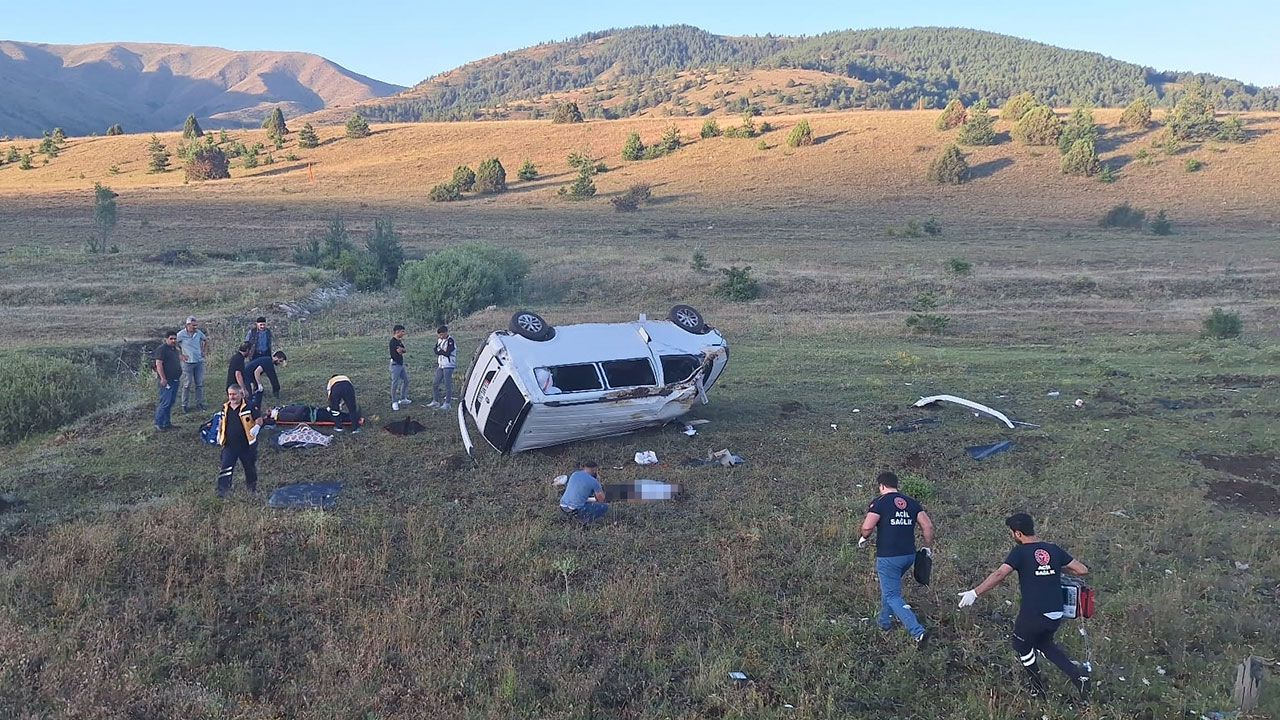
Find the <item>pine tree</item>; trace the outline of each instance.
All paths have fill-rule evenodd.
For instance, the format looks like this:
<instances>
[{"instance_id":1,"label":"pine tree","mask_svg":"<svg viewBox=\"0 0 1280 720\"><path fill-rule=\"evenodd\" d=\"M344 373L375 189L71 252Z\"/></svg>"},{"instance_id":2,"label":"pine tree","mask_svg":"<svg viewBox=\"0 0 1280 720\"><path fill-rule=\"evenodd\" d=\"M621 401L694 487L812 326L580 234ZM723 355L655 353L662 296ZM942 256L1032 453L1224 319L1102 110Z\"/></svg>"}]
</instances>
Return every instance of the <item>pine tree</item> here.
<instances>
[{"instance_id":1,"label":"pine tree","mask_svg":"<svg viewBox=\"0 0 1280 720\"><path fill-rule=\"evenodd\" d=\"M815 144L812 130L807 120L801 120L793 129L789 135L787 141L787 145L791 147L807 146Z\"/></svg>"},{"instance_id":2,"label":"pine tree","mask_svg":"<svg viewBox=\"0 0 1280 720\"><path fill-rule=\"evenodd\" d=\"M965 107L960 99L956 98L951 100L946 106L936 122L937 129L942 130L950 130L963 124L966 119L966 112Z\"/></svg>"},{"instance_id":3,"label":"pine tree","mask_svg":"<svg viewBox=\"0 0 1280 720\"><path fill-rule=\"evenodd\" d=\"M183 139L192 139L202 137L204 133L199 124L194 114L190 114L185 122L183 129Z\"/></svg>"},{"instance_id":4,"label":"pine tree","mask_svg":"<svg viewBox=\"0 0 1280 720\"><path fill-rule=\"evenodd\" d=\"M1042 105L1037 105L1026 112L1013 128L1012 135L1027 145L1056 145L1062 133L1062 122L1048 106Z\"/></svg>"},{"instance_id":5,"label":"pine tree","mask_svg":"<svg viewBox=\"0 0 1280 720\"><path fill-rule=\"evenodd\" d=\"M308 149L317 147L319 144L319 139L311 123L307 122L299 133L297 141L299 147Z\"/></svg>"},{"instance_id":6,"label":"pine tree","mask_svg":"<svg viewBox=\"0 0 1280 720\"><path fill-rule=\"evenodd\" d=\"M52 138L54 142L60 145L65 143L67 138L63 129L59 127L55 127L52 133Z\"/></svg>"},{"instance_id":7,"label":"pine tree","mask_svg":"<svg viewBox=\"0 0 1280 720\"><path fill-rule=\"evenodd\" d=\"M1150 105L1147 100L1139 98L1127 106L1120 118L1120 124L1126 128L1139 129L1145 129L1150 126L1152 117L1152 110Z\"/></svg>"},{"instance_id":8,"label":"pine tree","mask_svg":"<svg viewBox=\"0 0 1280 720\"><path fill-rule=\"evenodd\" d=\"M1001 109L1000 119L1012 122L1016 122L1020 120L1027 111L1038 104L1033 94L1029 92L1022 92L1010 98L1004 104Z\"/></svg>"},{"instance_id":9,"label":"pine tree","mask_svg":"<svg viewBox=\"0 0 1280 720\"><path fill-rule=\"evenodd\" d=\"M478 167L473 188L478 194L492 194L504 192L507 188L505 170L497 157L483 161Z\"/></svg>"},{"instance_id":10,"label":"pine tree","mask_svg":"<svg viewBox=\"0 0 1280 720\"><path fill-rule=\"evenodd\" d=\"M170 155L165 146L159 139L157 135L153 134L147 148L150 157L149 164L149 172L154 173L163 173L168 169L170 160Z\"/></svg>"},{"instance_id":11,"label":"pine tree","mask_svg":"<svg viewBox=\"0 0 1280 720\"><path fill-rule=\"evenodd\" d=\"M124 133L122 126L118 123L112 125L107 129L106 134L108 136L114 136L123 135Z\"/></svg>"},{"instance_id":12,"label":"pine tree","mask_svg":"<svg viewBox=\"0 0 1280 720\"><path fill-rule=\"evenodd\" d=\"M1098 128L1090 111L1084 108L1076 108L1072 112L1064 126L1058 142L1060 153L1065 155L1073 149L1078 140L1088 140L1091 145L1095 145L1099 134Z\"/></svg>"},{"instance_id":13,"label":"pine tree","mask_svg":"<svg viewBox=\"0 0 1280 720\"><path fill-rule=\"evenodd\" d=\"M476 182L476 173L469 168L469 166L463 165L457 167L453 174L451 182L460 192L471 192Z\"/></svg>"},{"instance_id":14,"label":"pine tree","mask_svg":"<svg viewBox=\"0 0 1280 720\"><path fill-rule=\"evenodd\" d=\"M371 128L359 112L353 114L346 124L346 137L354 139L364 138L371 135Z\"/></svg>"},{"instance_id":15,"label":"pine tree","mask_svg":"<svg viewBox=\"0 0 1280 720\"><path fill-rule=\"evenodd\" d=\"M518 178L523 181L531 181L538 178L538 172L534 164L527 158L518 170Z\"/></svg>"},{"instance_id":16,"label":"pine tree","mask_svg":"<svg viewBox=\"0 0 1280 720\"><path fill-rule=\"evenodd\" d=\"M961 184L969 178L970 170L968 164L958 146L953 144L945 148L942 154L931 163L927 176L929 180L938 184Z\"/></svg>"},{"instance_id":17,"label":"pine tree","mask_svg":"<svg viewBox=\"0 0 1280 720\"><path fill-rule=\"evenodd\" d=\"M1172 134L1177 140L1202 140L1214 135L1218 129L1218 124L1214 116L1214 104L1208 100L1202 87L1194 85L1175 105L1168 115L1166 123Z\"/></svg>"},{"instance_id":18,"label":"pine tree","mask_svg":"<svg viewBox=\"0 0 1280 720\"><path fill-rule=\"evenodd\" d=\"M269 136L273 137L282 138L290 132L286 125L282 110L277 105L263 122L262 127L268 130Z\"/></svg>"},{"instance_id":19,"label":"pine tree","mask_svg":"<svg viewBox=\"0 0 1280 720\"><path fill-rule=\"evenodd\" d=\"M46 131L38 148L38 151L46 155L50 158L56 157L58 153L58 148L56 143L50 133Z\"/></svg>"},{"instance_id":20,"label":"pine tree","mask_svg":"<svg viewBox=\"0 0 1280 720\"><path fill-rule=\"evenodd\" d=\"M117 223L117 212L116 199L118 194L99 183L94 183L94 222L95 232L86 245L90 252L103 252L108 248L108 243Z\"/></svg>"},{"instance_id":21,"label":"pine tree","mask_svg":"<svg viewBox=\"0 0 1280 720\"><path fill-rule=\"evenodd\" d=\"M10 146L7 153L6 160L9 163L14 163L19 162L21 156L19 152L16 147Z\"/></svg>"},{"instance_id":22,"label":"pine tree","mask_svg":"<svg viewBox=\"0 0 1280 720\"><path fill-rule=\"evenodd\" d=\"M975 146L997 145L998 137L994 129L995 117L989 113L989 107L986 100L981 100L969 110L957 140L960 144Z\"/></svg>"},{"instance_id":23,"label":"pine tree","mask_svg":"<svg viewBox=\"0 0 1280 720\"><path fill-rule=\"evenodd\" d=\"M634 161L642 159L644 155L645 148L638 133L630 133L626 139L622 152L622 159L625 161Z\"/></svg>"},{"instance_id":24,"label":"pine tree","mask_svg":"<svg viewBox=\"0 0 1280 720\"><path fill-rule=\"evenodd\" d=\"M576 123L580 123L584 122L583 116L576 102L570 102L557 105L554 110L552 117L552 123L557 124Z\"/></svg>"},{"instance_id":25,"label":"pine tree","mask_svg":"<svg viewBox=\"0 0 1280 720\"><path fill-rule=\"evenodd\" d=\"M1085 176L1090 176L1098 173L1100 164L1094 141L1086 137L1075 141L1071 147L1063 156L1061 162L1061 170L1063 174Z\"/></svg>"}]
</instances>

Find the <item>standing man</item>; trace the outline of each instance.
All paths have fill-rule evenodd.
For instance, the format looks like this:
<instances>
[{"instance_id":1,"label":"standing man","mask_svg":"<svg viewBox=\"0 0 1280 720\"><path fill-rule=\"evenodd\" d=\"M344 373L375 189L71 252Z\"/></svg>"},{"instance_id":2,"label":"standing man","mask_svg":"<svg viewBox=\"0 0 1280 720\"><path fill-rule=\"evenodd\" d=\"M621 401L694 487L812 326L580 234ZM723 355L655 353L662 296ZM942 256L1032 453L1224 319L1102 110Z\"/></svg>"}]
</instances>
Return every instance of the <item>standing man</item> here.
<instances>
[{"instance_id":1,"label":"standing man","mask_svg":"<svg viewBox=\"0 0 1280 720\"><path fill-rule=\"evenodd\" d=\"M361 433L361 415L356 399L354 385L346 375L334 375L329 380L327 384L328 395L327 404L331 412L336 414L340 412L342 406L346 405L346 413L352 426L352 433ZM341 420L335 420L335 432L343 432Z\"/></svg>"},{"instance_id":2,"label":"standing man","mask_svg":"<svg viewBox=\"0 0 1280 720\"><path fill-rule=\"evenodd\" d=\"M567 482L565 490L559 502L561 512L579 520L585 525L601 518L607 513L609 507L605 500L605 495L599 480L599 465L593 461L585 461L580 464L580 469L571 474Z\"/></svg>"},{"instance_id":3,"label":"standing man","mask_svg":"<svg viewBox=\"0 0 1280 720\"><path fill-rule=\"evenodd\" d=\"M186 317L184 328L177 333L177 342L183 369L180 388L182 413L189 412L189 403L192 387L194 386L196 405L198 411L206 410L204 395L204 358L207 351L208 339L203 330L198 328L197 318L193 316Z\"/></svg>"},{"instance_id":4,"label":"standing man","mask_svg":"<svg viewBox=\"0 0 1280 720\"><path fill-rule=\"evenodd\" d=\"M155 427L159 432L171 429L171 411L177 395L182 366L177 346L177 333L171 330L165 334L165 340L153 353L155 371L157 376L159 396L154 418Z\"/></svg>"},{"instance_id":5,"label":"standing man","mask_svg":"<svg viewBox=\"0 0 1280 720\"><path fill-rule=\"evenodd\" d=\"M427 407L438 407L443 410L448 410L452 401L453 382L452 377L456 364L456 343L450 335L447 326L442 325L437 328L437 339L435 350L437 361L437 368L433 385L433 400Z\"/></svg>"},{"instance_id":6,"label":"standing man","mask_svg":"<svg viewBox=\"0 0 1280 720\"><path fill-rule=\"evenodd\" d=\"M408 405L412 403L407 394L409 379L404 360L406 349L403 342L406 332L403 325L397 324L393 328L392 336L389 343L391 392L392 407L393 411L399 411L402 405Z\"/></svg>"},{"instance_id":7,"label":"standing man","mask_svg":"<svg viewBox=\"0 0 1280 720\"><path fill-rule=\"evenodd\" d=\"M250 386L250 393L249 404L256 409L260 409L265 387L264 380L269 379L273 387L278 390L279 384L276 368L287 366L287 355L282 351L275 351L272 356L257 358L246 363L245 374ZM278 398L280 393L275 392L273 397Z\"/></svg>"},{"instance_id":8,"label":"standing man","mask_svg":"<svg viewBox=\"0 0 1280 720\"><path fill-rule=\"evenodd\" d=\"M230 358L227 373L226 385L236 385L240 387L247 398L250 394L250 377L246 369L246 362L251 351L252 346L249 342L245 342L240 345Z\"/></svg>"},{"instance_id":9,"label":"standing man","mask_svg":"<svg viewBox=\"0 0 1280 720\"><path fill-rule=\"evenodd\" d=\"M1089 668L1073 662L1053 640L1064 614L1061 572L1082 576L1089 572L1088 568L1059 546L1041 540L1036 536L1033 518L1024 512L1007 517L1006 524L1015 545L1002 564L976 588L960 593L959 607L964 608L974 604L978 596L999 585L1013 571L1017 570L1022 600L1019 613L1015 622L1011 643L1036 691L1045 692L1037 660L1037 650L1061 670L1084 698L1089 692Z\"/></svg>"},{"instance_id":10,"label":"standing man","mask_svg":"<svg viewBox=\"0 0 1280 720\"><path fill-rule=\"evenodd\" d=\"M902 597L902 580L915 561L915 531L918 523L923 535L927 553L934 540L934 526L927 513L918 501L898 491L899 479L895 473L886 471L877 476L879 496L871 503L861 527L859 545L863 546L874 529L877 533L877 551L876 566L881 592L881 610L877 621L881 630L888 631L892 628L892 617L896 616L914 639L918 649L924 649L929 638L928 633Z\"/></svg>"},{"instance_id":11,"label":"standing man","mask_svg":"<svg viewBox=\"0 0 1280 720\"><path fill-rule=\"evenodd\" d=\"M227 402L223 407L217 437L218 443L222 448L220 459L220 471L217 482L217 496L224 499L231 491L234 467L237 461L241 464L245 477L245 487L252 493L257 494L256 443L263 421L258 412L246 403L241 386L233 385L227 388Z\"/></svg>"},{"instance_id":12,"label":"standing man","mask_svg":"<svg viewBox=\"0 0 1280 720\"><path fill-rule=\"evenodd\" d=\"M267 357L272 354L272 332L267 326L267 320L265 316L260 316L256 318L255 324L248 332L245 339L251 345L252 351L250 358Z\"/></svg>"}]
</instances>

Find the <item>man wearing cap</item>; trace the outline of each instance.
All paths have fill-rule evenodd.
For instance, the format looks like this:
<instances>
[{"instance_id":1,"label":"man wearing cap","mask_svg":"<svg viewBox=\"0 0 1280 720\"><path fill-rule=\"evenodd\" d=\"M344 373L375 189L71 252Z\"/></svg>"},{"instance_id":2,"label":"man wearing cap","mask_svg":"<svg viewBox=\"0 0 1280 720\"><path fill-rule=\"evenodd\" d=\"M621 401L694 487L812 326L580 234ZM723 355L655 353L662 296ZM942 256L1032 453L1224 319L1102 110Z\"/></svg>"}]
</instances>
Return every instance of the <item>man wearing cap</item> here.
<instances>
[{"instance_id":1,"label":"man wearing cap","mask_svg":"<svg viewBox=\"0 0 1280 720\"><path fill-rule=\"evenodd\" d=\"M197 411L206 411L203 385L205 365L204 357L207 352L208 339L203 330L198 328L197 317L190 316L186 318L185 327L177 332L177 344L182 364L182 373L180 389L181 407L183 413L189 412L189 401L193 386Z\"/></svg>"},{"instance_id":2,"label":"man wearing cap","mask_svg":"<svg viewBox=\"0 0 1280 720\"><path fill-rule=\"evenodd\" d=\"M250 343L251 347L250 359L261 357L270 357L272 353L272 332L267 326L267 320L265 316L258 316L255 321L255 325L251 327L246 336L245 341Z\"/></svg>"}]
</instances>

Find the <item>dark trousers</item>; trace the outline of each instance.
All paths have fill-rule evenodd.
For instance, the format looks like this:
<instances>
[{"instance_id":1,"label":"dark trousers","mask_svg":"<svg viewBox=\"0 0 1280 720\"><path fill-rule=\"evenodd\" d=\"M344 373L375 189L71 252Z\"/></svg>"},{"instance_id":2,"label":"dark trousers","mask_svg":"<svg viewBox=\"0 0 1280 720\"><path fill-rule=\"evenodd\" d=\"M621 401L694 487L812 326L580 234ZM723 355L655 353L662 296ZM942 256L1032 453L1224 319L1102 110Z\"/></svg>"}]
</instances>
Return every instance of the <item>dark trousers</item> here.
<instances>
[{"instance_id":1,"label":"dark trousers","mask_svg":"<svg viewBox=\"0 0 1280 720\"><path fill-rule=\"evenodd\" d=\"M217 484L217 493L219 497L224 497L231 491L233 471L237 460L241 465L245 475L245 487L251 492L257 492L257 471L256 467L257 451L256 445L250 445L241 447L225 446L221 450L220 468ZM239 418L232 418L229 422L238 422Z\"/></svg>"},{"instance_id":2,"label":"dark trousers","mask_svg":"<svg viewBox=\"0 0 1280 720\"><path fill-rule=\"evenodd\" d=\"M1041 652L1074 683L1078 683L1083 671L1073 663L1062 648L1055 643L1054 638L1061 621L1049 619L1042 614L1032 613L1020 613L1015 623L1011 644L1025 669L1037 685L1041 682L1036 653Z\"/></svg>"},{"instance_id":3,"label":"dark trousers","mask_svg":"<svg viewBox=\"0 0 1280 720\"><path fill-rule=\"evenodd\" d=\"M336 383L329 389L328 404L329 409L335 413L341 411L341 405L345 403L347 413L353 427L358 427L361 420L361 415L356 401L354 385L347 381L341 381Z\"/></svg>"},{"instance_id":4,"label":"dark trousers","mask_svg":"<svg viewBox=\"0 0 1280 720\"><path fill-rule=\"evenodd\" d=\"M279 382L275 364L271 363L263 368L263 372L269 380L272 388L273 396L279 398ZM261 393L265 388L257 386L256 390ZM250 378L251 385L256 385L255 378Z\"/></svg>"}]
</instances>

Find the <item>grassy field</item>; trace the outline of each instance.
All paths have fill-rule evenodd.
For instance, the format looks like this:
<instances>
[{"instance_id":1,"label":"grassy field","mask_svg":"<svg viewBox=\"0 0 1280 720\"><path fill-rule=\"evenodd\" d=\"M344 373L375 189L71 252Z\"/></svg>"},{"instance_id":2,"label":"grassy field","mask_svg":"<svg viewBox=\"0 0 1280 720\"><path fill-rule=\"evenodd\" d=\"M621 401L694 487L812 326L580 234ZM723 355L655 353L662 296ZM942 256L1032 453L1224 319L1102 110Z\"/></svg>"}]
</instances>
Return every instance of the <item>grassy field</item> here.
<instances>
[{"instance_id":1,"label":"grassy field","mask_svg":"<svg viewBox=\"0 0 1280 720\"><path fill-rule=\"evenodd\" d=\"M428 207L421 182L401 195L383 191L398 167L421 164L428 179L453 167L455 149L420 156L405 152L368 169L371 190L353 163L341 186L314 195L281 191L290 175L187 188L139 174L112 181L121 190L120 254L91 258L80 251L92 214L78 180L13 181L14 168L0 168L0 353L107 353L154 341L157 330L194 311L215 336L209 377L218 378L245 319L264 311L279 331L284 400L320 404L326 378L350 374L370 417L369 432L337 438L330 450L260 452L266 490L300 480L339 480L347 483L337 511L271 512L242 494L227 503L215 499L216 450L197 442L199 417L175 415L181 431L162 435L150 431L150 387L114 372L115 402L61 428L0 448L0 488L23 502L0 513L0 717L26 718L1173 718L1229 709L1234 666L1248 654L1274 658L1280 634L1270 616L1280 602L1280 252L1274 186L1239 180L1276 165L1273 134L1230 149L1216 169L1222 181L1151 165L1151 175L1077 187L1017 156L1012 166L957 190L928 190L912 179L826 188L812 201L782 165L782 152L757 167L793 179L763 186L750 203L736 162L723 159L722 179L631 215L615 214L602 203L563 206L550 191ZM555 323L661 314L673 301L692 301L729 339L733 359L711 402L694 413L710 421L691 439L672 427L504 458L482 449L474 466L465 458L452 417L422 408L429 382L430 325L409 316L398 291L325 297L331 275L289 263L292 247L340 211L358 233L377 217L392 217L412 257L473 239L521 249L532 267L524 302ZM1086 708L1058 693L1033 700L1021 690L1017 660L1007 642L1018 595L1012 584L956 610L954 594L978 583L1008 551L1003 518L1022 509L1040 519L1044 537L1061 543L1093 569L1099 613L1087 622L1088 647L1075 622L1059 635L1077 658L1089 654L1098 670L1098 698ZM880 634L872 551L855 548L859 523L879 468L897 469L925 489L923 500L939 526L934 585L907 588L908 599L937 635L923 654L902 633ZM584 531L562 522L550 480L581 457L598 459L605 480L651 478L681 483L684 496L672 503L618 506L604 525ZM1114 202L1169 203L1175 235L1160 237L1097 228L1097 220ZM415 405L393 414L387 402L386 331L407 318ZM689 269L690 255L701 248L715 268L751 265L765 293L759 300L733 304L714 296L719 275ZM922 114L852 113L820 120L900 134L903 146L934 141ZM1038 427L1012 431L958 409L911 410L918 396L948 392L990 404ZM1247 334L1234 342L1199 339L1199 323L1212 306L1240 312ZM952 320L943 336L914 336L903 323L923 292ZM464 357L513 309L495 308L452 323ZM387 128L390 136L501 133L519 123ZM619 172L683 174L709 146ZM702 469L681 462L726 447L749 461L733 469ZM380 430L390 417L414 416L429 432L400 439ZM981 462L968 459L965 446L1011 439L1015 448ZM908 221L939 216L940 237L901 237ZM942 425L915 433L885 433L889 425L935 416ZM1268 684L1257 717L1280 717L1280 692ZM40 172L92 170L66 151ZM811 149L836 168L844 134ZM663 464L643 468L630 462L636 450L655 450ZM197 251L194 264L165 265L165 251ZM944 263L957 257L974 265L957 277ZM754 683L736 688L726 674L742 670ZM280 305L305 306L307 314L284 318Z\"/></svg>"}]
</instances>

